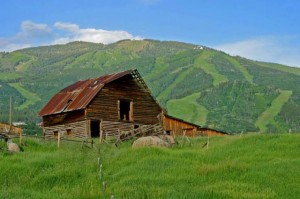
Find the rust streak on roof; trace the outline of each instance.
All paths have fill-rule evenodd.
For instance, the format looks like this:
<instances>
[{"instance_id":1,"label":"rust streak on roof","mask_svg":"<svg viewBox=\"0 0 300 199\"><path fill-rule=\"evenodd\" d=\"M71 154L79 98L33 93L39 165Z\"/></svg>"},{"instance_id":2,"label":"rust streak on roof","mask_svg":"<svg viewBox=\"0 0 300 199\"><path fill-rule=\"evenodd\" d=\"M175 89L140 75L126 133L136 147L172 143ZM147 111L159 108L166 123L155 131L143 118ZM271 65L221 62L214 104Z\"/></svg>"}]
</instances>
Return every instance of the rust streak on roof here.
<instances>
[{"instance_id":1,"label":"rust streak on roof","mask_svg":"<svg viewBox=\"0 0 300 199\"><path fill-rule=\"evenodd\" d=\"M99 77L76 82L73 84L63 89L58 93L52 97L52 98L43 108L39 113L39 116L43 116L55 114L72 111L74 110L78 110L86 108L88 104L92 101L97 94L106 84L111 82L126 75L131 74L135 70L129 70L118 73L116 73Z\"/></svg>"}]
</instances>

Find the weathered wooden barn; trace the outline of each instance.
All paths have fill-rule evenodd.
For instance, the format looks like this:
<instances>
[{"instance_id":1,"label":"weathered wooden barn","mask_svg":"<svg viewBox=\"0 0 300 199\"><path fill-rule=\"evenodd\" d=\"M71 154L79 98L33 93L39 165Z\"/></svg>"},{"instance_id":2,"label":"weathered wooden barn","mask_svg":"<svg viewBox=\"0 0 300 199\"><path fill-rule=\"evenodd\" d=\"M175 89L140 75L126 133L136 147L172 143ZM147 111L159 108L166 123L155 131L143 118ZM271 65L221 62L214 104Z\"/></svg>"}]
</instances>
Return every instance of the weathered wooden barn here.
<instances>
[{"instance_id":1,"label":"weathered wooden barn","mask_svg":"<svg viewBox=\"0 0 300 199\"><path fill-rule=\"evenodd\" d=\"M189 122L183 120L175 117L171 116L164 112L162 121L163 123L163 128L166 132L175 137L185 135L190 137L201 136L220 136L227 135L230 134L223 131L216 130L209 128L204 127L204 128L199 125Z\"/></svg>"},{"instance_id":2,"label":"weathered wooden barn","mask_svg":"<svg viewBox=\"0 0 300 199\"><path fill-rule=\"evenodd\" d=\"M168 115L152 96L147 86L140 75L137 70L128 70L123 72L107 75L101 77L79 81L63 89L55 95L52 98L43 108L39 114L42 118L42 125L45 138L54 138L58 136L68 138L88 138L99 137L120 136L120 133L124 132L133 134L137 131L145 129L149 129L149 125L157 125L161 127L161 132L164 131L174 136L183 135L192 136L199 135L200 126Z\"/></svg>"},{"instance_id":3,"label":"weathered wooden barn","mask_svg":"<svg viewBox=\"0 0 300 199\"><path fill-rule=\"evenodd\" d=\"M229 135L229 133L222 131L209 128L203 128L203 127L199 129L198 134L198 135L207 136L220 136Z\"/></svg>"},{"instance_id":4,"label":"weathered wooden barn","mask_svg":"<svg viewBox=\"0 0 300 199\"><path fill-rule=\"evenodd\" d=\"M129 70L123 72L107 75L101 77L79 81L63 89L52 98L43 108L39 114L42 118L43 122L43 130L45 138L58 136L58 132L61 136L68 137L75 137L79 138L98 137L102 134L107 135L122 131L128 131L137 128L142 125L157 124L159 121L157 117L162 111L162 109L152 96L148 88L143 80L137 70Z\"/></svg>"}]
</instances>

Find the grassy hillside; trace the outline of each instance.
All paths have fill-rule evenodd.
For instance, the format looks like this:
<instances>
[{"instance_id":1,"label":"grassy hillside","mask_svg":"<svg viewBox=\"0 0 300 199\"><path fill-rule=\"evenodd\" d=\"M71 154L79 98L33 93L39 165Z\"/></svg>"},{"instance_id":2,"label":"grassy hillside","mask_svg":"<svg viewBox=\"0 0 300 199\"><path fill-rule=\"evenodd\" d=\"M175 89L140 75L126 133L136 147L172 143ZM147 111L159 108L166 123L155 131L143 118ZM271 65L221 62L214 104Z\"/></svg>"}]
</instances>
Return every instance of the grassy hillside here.
<instances>
[{"instance_id":1,"label":"grassy hillside","mask_svg":"<svg viewBox=\"0 0 300 199\"><path fill-rule=\"evenodd\" d=\"M205 137L192 140L193 146L182 145L167 149L155 148L147 148L132 150L129 142L121 144L119 148L109 145L102 145L100 155L103 166L103 179L107 185L105 194L99 177L98 156L98 150L86 147L81 148L81 143L62 142L61 148L57 148L55 143L26 139L23 147L24 151L18 154L11 154L0 150L0 198L109 198L113 195L117 198L234 198L300 198L300 173L299 169L300 163L299 153L300 147L300 134L278 134L274 135L260 134L250 134L241 136L211 137L209 148L201 148L206 141ZM0 142L0 148L3 148L3 142Z\"/></svg>"},{"instance_id":2,"label":"grassy hillside","mask_svg":"<svg viewBox=\"0 0 300 199\"><path fill-rule=\"evenodd\" d=\"M300 126L300 72L300 68L293 68L277 64L259 62L237 57L233 57L219 51L206 47L177 42L157 41L151 40L135 41L126 40L107 45L82 42L74 42L64 45L47 46L20 50L9 53L0 53L0 121L8 121L8 102L9 96L13 96L14 106L14 112L13 119L39 122L38 112L56 92L76 81L130 69L137 68L145 80L154 95L163 107L167 108L170 113L177 117L206 126L233 133L248 132L288 132L291 128L291 132L300 132ZM274 111L269 121L261 125L261 114L270 110L273 102L279 95L279 91L285 91L292 94L287 99L283 100L278 111Z\"/></svg>"}]
</instances>

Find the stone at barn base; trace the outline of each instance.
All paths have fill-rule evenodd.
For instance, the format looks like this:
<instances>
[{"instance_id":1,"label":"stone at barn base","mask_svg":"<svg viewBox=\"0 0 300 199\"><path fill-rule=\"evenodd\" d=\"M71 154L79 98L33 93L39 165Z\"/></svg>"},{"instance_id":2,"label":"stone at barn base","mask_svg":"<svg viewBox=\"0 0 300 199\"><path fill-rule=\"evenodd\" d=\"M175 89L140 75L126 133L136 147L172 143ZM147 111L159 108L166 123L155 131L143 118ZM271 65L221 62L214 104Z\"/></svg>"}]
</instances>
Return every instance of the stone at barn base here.
<instances>
[{"instance_id":1,"label":"stone at barn base","mask_svg":"<svg viewBox=\"0 0 300 199\"><path fill-rule=\"evenodd\" d=\"M132 147L133 149L137 148L148 147L169 147L170 145L170 144L166 142L157 136L146 136L148 137L143 137L139 138L133 142Z\"/></svg>"},{"instance_id":2,"label":"stone at barn base","mask_svg":"<svg viewBox=\"0 0 300 199\"><path fill-rule=\"evenodd\" d=\"M157 136L166 142L170 145L171 145L171 146L176 144L174 137L173 137L169 135L159 135Z\"/></svg>"},{"instance_id":3,"label":"stone at barn base","mask_svg":"<svg viewBox=\"0 0 300 199\"><path fill-rule=\"evenodd\" d=\"M13 152L20 152L20 150L19 146L15 143L14 143L10 140L8 141L7 142L8 151Z\"/></svg>"}]
</instances>

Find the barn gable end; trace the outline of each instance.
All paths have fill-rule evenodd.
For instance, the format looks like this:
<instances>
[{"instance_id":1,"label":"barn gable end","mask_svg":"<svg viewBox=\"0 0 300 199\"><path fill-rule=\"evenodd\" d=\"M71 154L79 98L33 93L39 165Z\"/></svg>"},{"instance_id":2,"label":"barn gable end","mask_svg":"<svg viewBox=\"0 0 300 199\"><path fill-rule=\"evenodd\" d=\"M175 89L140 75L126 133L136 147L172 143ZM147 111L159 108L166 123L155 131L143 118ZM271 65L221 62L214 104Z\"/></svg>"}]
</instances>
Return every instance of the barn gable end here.
<instances>
[{"instance_id":1,"label":"barn gable end","mask_svg":"<svg viewBox=\"0 0 300 199\"><path fill-rule=\"evenodd\" d=\"M101 134L110 135L116 134L120 131L125 131L132 130L142 125L158 123L157 115L161 113L162 109L152 96L149 90L139 74L137 70L129 70L123 72L77 82L63 89L55 95L51 99L39 113L43 120L43 129L45 137L52 138L57 137L58 133L62 136L67 137L76 137L80 138L97 137Z\"/></svg>"}]
</instances>

